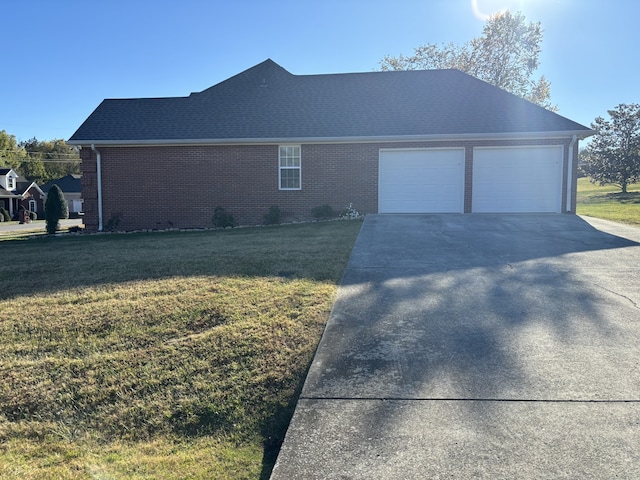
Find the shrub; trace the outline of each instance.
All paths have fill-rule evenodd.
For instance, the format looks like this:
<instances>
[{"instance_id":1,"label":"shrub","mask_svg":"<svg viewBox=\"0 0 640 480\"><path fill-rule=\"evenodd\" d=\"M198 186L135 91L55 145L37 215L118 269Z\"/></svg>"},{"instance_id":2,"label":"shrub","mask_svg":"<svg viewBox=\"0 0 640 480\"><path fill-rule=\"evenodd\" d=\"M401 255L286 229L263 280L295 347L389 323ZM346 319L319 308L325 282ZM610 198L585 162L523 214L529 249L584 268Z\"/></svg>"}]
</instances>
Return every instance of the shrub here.
<instances>
[{"instance_id":1,"label":"shrub","mask_svg":"<svg viewBox=\"0 0 640 480\"><path fill-rule=\"evenodd\" d=\"M104 230L108 232L113 232L117 231L117 230L120 225L122 220L121 219L120 215L116 214L113 214L107 222L108 223L104 226Z\"/></svg>"},{"instance_id":2,"label":"shrub","mask_svg":"<svg viewBox=\"0 0 640 480\"><path fill-rule=\"evenodd\" d=\"M234 219L232 215L226 212L223 207L216 207L214 210L214 214L212 218L212 222L215 227L221 228L234 227L235 225Z\"/></svg>"},{"instance_id":3,"label":"shrub","mask_svg":"<svg viewBox=\"0 0 640 480\"><path fill-rule=\"evenodd\" d=\"M68 206L61 190L57 185L53 185L49 191L45 204L45 210L46 230L48 234L54 234L59 227L59 219L64 218L68 218Z\"/></svg>"},{"instance_id":4,"label":"shrub","mask_svg":"<svg viewBox=\"0 0 640 480\"><path fill-rule=\"evenodd\" d=\"M4 221L7 222L11 221L11 218L7 210L2 207L0 209L0 213L3 217Z\"/></svg>"},{"instance_id":5,"label":"shrub","mask_svg":"<svg viewBox=\"0 0 640 480\"><path fill-rule=\"evenodd\" d=\"M281 212L279 207L274 205L275 206L271 206L267 214L264 215L264 225L275 225L280 224L280 218Z\"/></svg>"},{"instance_id":6,"label":"shrub","mask_svg":"<svg viewBox=\"0 0 640 480\"><path fill-rule=\"evenodd\" d=\"M330 205L323 205L312 208L312 214L314 218L319 219L328 219L334 217L335 213L333 209Z\"/></svg>"}]
</instances>

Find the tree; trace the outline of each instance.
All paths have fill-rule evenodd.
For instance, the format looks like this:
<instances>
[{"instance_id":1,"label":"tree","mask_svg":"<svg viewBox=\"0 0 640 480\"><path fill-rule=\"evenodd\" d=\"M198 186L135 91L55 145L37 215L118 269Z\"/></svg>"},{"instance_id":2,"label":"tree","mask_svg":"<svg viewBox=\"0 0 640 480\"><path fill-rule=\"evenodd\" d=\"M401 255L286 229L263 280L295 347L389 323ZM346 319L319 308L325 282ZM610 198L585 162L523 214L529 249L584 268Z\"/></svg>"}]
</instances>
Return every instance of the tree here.
<instances>
[{"instance_id":1,"label":"tree","mask_svg":"<svg viewBox=\"0 0 640 480\"><path fill-rule=\"evenodd\" d=\"M583 163L583 170L590 178L592 182L602 185L611 184L619 186L623 193L627 193L628 185L640 181L640 104L621 104L608 112L612 120L606 120L599 116L590 126L596 133L588 146L582 159Z\"/></svg>"},{"instance_id":2,"label":"tree","mask_svg":"<svg viewBox=\"0 0 640 480\"><path fill-rule=\"evenodd\" d=\"M53 185L48 192L45 204L45 216L47 233L54 234L59 228L59 219L68 218L68 206L61 189L57 185Z\"/></svg>"},{"instance_id":3,"label":"tree","mask_svg":"<svg viewBox=\"0 0 640 480\"><path fill-rule=\"evenodd\" d=\"M543 33L540 22L527 24L524 15L519 12L514 14L507 11L489 17L484 27L482 35L462 45L448 44L426 44L414 49L414 55L407 57L401 55L397 57L385 56L380 63L382 70L457 69L553 111L558 109L550 103L550 84L543 75L538 80L531 78L539 65L539 57Z\"/></svg>"},{"instance_id":4,"label":"tree","mask_svg":"<svg viewBox=\"0 0 640 480\"><path fill-rule=\"evenodd\" d=\"M46 171L45 165L41 159L28 156L22 160L22 161L18 167L18 173L31 181L36 182L41 185L46 182L49 178Z\"/></svg>"},{"instance_id":5,"label":"tree","mask_svg":"<svg viewBox=\"0 0 640 480\"><path fill-rule=\"evenodd\" d=\"M21 142L20 145L23 148L28 159L38 166L38 168L26 166L22 168L23 174L28 178L39 183L43 183L47 181L63 177L68 174L80 174L79 154L77 148L72 146L67 145L65 141L61 139L57 139L49 141L39 141L34 137L29 140ZM31 175L27 172L33 172Z\"/></svg>"},{"instance_id":6,"label":"tree","mask_svg":"<svg viewBox=\"0 0 640 480\"><path fill-rule=\"evenodd\" d=\"M35 137L27 141L17 142L16 137L3 130L0 133L0 167L10 167L29 180L41 184L51 180L63 177L68 174L80 174L80 169L79 153L77 147L67 145L65 141L61 139L46 141L39 141Z\"/></svg>"},{"instance_id":7,"label":"tree","mask_svg":"<svg viewBox=\"0 0 640 480\"><path fill-rule=\"evenodd\" d=\"M8 167L18 171L20 166L25 157L24 151L18 144L14 135L9 134L4 130L0 130L0 167Z\"/></svg>"}]
</instances>

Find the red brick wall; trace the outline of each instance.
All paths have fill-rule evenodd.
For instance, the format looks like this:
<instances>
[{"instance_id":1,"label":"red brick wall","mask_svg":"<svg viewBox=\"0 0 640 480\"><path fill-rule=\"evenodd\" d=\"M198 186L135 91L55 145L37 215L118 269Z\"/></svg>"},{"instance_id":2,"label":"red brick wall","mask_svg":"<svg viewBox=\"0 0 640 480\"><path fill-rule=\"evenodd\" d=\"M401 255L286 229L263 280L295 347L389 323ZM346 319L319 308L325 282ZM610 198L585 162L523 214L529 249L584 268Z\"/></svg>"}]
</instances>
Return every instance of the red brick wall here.
<instances>
[{"instance_id":1,"label":"red brick wall","mask_svg":"<svg viewBox=\"0 0 640 480\"><path fill-rule=\"evenodd\" d=\"M301 152L302 172L302 189L298 191L282 191L278 189L278 145L127 147L100 147L102 166L103 222L105 226L112 217L119 216L121 230L210 227L214 208L220 206L233 215L237 223L243 225L261 224L270 206L275 205L280 208L282 221L310 220L312 207L328 204L337 212L350 203L362 213L376 213L378 204L378 157L380 148L466 147L465 192L465 212L470 212L474 146L533 145L565 144L565 173L567 166L569 140L527 142L517 141L420 142L343 144L303 144ZM88 146L81 151L83 161L83 194L86 228L95 231L98 227L96 156Z\"/></svg>"},{"instance_id":2,"label":"red brick wall","mask_svg":"<svg viewBox=\"0 0 640 480\"><path fill-rule=\"evenodd\" d=\"M83 207L84 213L83 222L88 231L98 231L98 213L97 190L96 159L89 147L85 146L80 151L82 174L81 184L82 182Z\"/></svg>"},{"instance_id":3,"label":"red brick wall","mask_svg":"<svg viewBox=\"0 0 640 480\"><path fill-rule=\"evenodd\" d=\"M44 201L43 197L38 190L34 186L27 191L24 197L19 203L25 210L29 210L29 200L35 200L37 207L35 211L38 215L43 214L44 210Z\"/></svg>"}]
</instances>

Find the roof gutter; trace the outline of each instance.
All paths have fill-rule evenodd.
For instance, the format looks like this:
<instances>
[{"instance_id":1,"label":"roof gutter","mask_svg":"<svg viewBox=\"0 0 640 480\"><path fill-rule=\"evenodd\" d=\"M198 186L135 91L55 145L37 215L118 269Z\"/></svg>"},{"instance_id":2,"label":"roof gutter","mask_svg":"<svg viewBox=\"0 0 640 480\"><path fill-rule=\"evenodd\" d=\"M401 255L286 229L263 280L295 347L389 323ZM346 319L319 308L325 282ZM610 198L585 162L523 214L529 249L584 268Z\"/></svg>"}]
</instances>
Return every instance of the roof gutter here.
<instances>
[{"instance_id":1,"label":"roof gutter","mask_svg":"<svg viewBox=\"0 0 640 480\"><path fill-rule=\"evenodd\" d=\"M567 179L566 204L566 212L572 212L572 201L573 185L573 172L574 152L575 146L578 140L578 135L573 135L571 142L569 146L568 158Z\"/></svg>"},{"instance_id":2,"label":"roof gutter","mask_svg":"<svg viewBox=\"0 0 640 480\"><path fill-rule=\"evenodd\" d=\"M97 184L98 215L98 230L99 232L103 231L103 217L102 194L102 189L101 166L101 155L100 151L96 149L94 144L91 144L91 149L96 155Z\"/></svg>"},{"instance_id":3,"label":"roof gutter","mask_svg":"<svg viewBox=\"0 0 640 480\"><path fill-rule=\"evenodd\" d=\"M420 141L432 141L511 140L562 139L570 138L576 135L580 140L596 134L593 130L586 130L541 132L487 133L455 134L400 135L374 136L330 137L284 137L262 138L246 138L158 139L96 140L70 140L66 143L73 145L79 145L96 144L102 146L161 146L202 145L231 145L301 143L308 144L347 143L413 142Z\"/></svg>"}]
</instances>

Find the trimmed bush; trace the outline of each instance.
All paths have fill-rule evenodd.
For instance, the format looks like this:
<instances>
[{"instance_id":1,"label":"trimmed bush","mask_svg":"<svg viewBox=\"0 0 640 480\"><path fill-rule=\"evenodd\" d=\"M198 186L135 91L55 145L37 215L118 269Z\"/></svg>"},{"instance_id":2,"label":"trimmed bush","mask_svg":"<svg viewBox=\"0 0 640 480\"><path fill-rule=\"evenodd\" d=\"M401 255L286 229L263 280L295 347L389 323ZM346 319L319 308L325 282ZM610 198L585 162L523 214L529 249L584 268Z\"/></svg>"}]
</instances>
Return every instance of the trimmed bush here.
<instances>
[{"instance_id":1,"label":"trimmed bush","mask_svg":"<svg viewBox=\"0 0 640 480\"><path fill-rule=\"evenodd\" d=\"M104 226L104 230L108 232L116 232L121 223L121 219L120 215L116 214L113 214L107 222L108 223Z\"/></svg>"},{"instance_id":2,"label":"trimmed bush","mask_svg":"<svg viewBox=\"0 0 640 480\"><path fill-rule=\"evenodd\" d=\"M313 217L320 220L332 218L336 216L334 211L331 206L326 204L319 206L315 207L311 210Z\"/></svg>"},{"instance_id":3,"label":"trimmed bush","mask_svg":"<svg viewBox=\"0 0 640 480\"><path fill-rule=\"evenodd\" d=\"M226 212L223 207L216 207L214 210L214 214L212 218L212 222L215 227L221 228L234 227L235 225L234 219L232 215Z\"/></svg>"},{"instance_id":4,"label":"trimmed bush","mask_svg":"<svg viewBox=\"0 0 640 480\"><path fill-rule=\"evenodd\" d=\"M264 215L264 225L275 225L280 224L280 218L281 212L279 207L274 205L275 206L271 206L267 214Z\"/></svg>"},{"instance_id":5,"label":"trimmed bush","mask_svg":"<svg viewBox=\"0 0 640 480\"><path fill-rule=\"evenodd\" d=\"M61 190L57 185L53 185L49 191L45 204L45 209L46 231L50 234L54 234L59 228L59 220L62 219L68 218L68 206Z\"/></svg>"}]
</instances>

